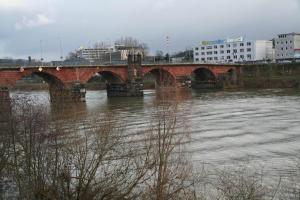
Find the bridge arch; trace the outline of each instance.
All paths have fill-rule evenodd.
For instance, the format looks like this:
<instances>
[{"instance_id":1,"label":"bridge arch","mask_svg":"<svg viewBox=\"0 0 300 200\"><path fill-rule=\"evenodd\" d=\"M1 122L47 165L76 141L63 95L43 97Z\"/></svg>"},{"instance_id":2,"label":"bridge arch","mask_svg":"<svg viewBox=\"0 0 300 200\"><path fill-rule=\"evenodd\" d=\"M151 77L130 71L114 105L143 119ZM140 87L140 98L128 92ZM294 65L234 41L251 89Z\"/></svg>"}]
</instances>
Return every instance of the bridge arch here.
<instances>
[{"instance_id":1,"label":"bridge arch","mask_svg":"<svg viewBox=\"0 0 300 200\"><path fill-rule=\"evenodd\" d=\"M35 70L31 71L28 70L23 72L17 81L19 81L27 77L34 75L41 78L44 81L48 84L49 93L50 97L50 101L61 101L65 99L70 94L66 91L68 91L68 87L65 82L55 75L48 71L41 71Z\"/></svg>"},{"instance_id":2,"label":"bridge arch","mask_svg":"<svg viewBox=\"0 0 300 200\"><path fill-rule=\"evenodd\" d=\"M175 77L172 73L167 70L163 68L152 68L144 73L144 79L146 78L147 80L147 76L151 75L154 76L155 80L155 85L168 87L173 86L175 86L176 82L176 78Z\"/></svg>"},{"instance_id":3,"label":"bridge arch","mask_svg":"<svg viewBox=\"0 0 300 200\"><path fill-rule=\"evenodd\" d=\"M116 73L115 73L111 71L106 71L100 70L102 71L97 71L90 76L87 80L87 83L97 80L99 80L108 83L124 83L125 81L121 76Z\"/></svg>"},{"instance_id":4,"label":"bridge arch","mask_svg":"<svg viewBox=\"0 0 300 200\"><path fill-rule=\"evenodd\" d=\"M192 78L196 79L197 80L201 81L216 80L216 78L217 78L215 73L209 69L204 67L199 67L201 68L195 68L197 69L193 70L191 74Z\"/></svg>"},{"instance_id":5,"label":"bridge arch","mask_svg":"<svg viewBox=\"0 0 300 200\"><path fill-rule=\"evenodd\" d=\"M18 81L25 78L30 76L35 75L41 78L46 82L48 83L49 87L64 88L66 86L64 82L58 77L53 74L49 73L50 72L38 71L27 71L23 73L22 74L17 81Z\"/></svg>"},{"instance_id":6,"label":"bridge arch","mask_svg":"<svg viewBox=\"0 0 300 200\"><path fill-rule=\"evenodd\" d=\"M199 67L192 71L191 75L192 87L198 89L206 89L215 88L217 84L217 76L213 71L208 68L204 67Z\"/></svg>"},{"instance_id":7,"label":"bridge arch","mask_svg":"<svg viewBox=\"0 0 300 200\"><path fill-rule=\"evenodd\" d=\"M226 84L232 84L230 85L236 84L237 80L237 73L236 69L232 68L230 68L230 69L226 71L226 72L223 76L222 78L224 79L222 80L226 82Z\"/></svg>"}]
</instances>

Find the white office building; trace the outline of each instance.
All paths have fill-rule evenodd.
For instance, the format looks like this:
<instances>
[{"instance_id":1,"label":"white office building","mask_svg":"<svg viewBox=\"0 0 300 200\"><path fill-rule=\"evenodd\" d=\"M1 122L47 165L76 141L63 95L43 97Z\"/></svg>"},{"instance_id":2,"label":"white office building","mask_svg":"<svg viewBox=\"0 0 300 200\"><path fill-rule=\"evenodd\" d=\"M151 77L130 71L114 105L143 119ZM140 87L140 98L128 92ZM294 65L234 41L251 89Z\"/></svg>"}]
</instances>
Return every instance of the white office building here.
<instances>
[{"instance_id":1,"label":"white office building","mask_svg":"<svg viewBox=\"0 0 300 200\"><path fill-rule=\"evenodd\" d=\"M80 58L88 60L104 60L105 58L105 54L110 51L114 51L112 49L108 48L86 48L80 47L76 52L77 56Z\"/></svg>"},{"instance_id":2,"label":"white office building","mask_svg":"<svg viewBox=\"0 0 300 200\"><path fill-rule=\"evenodd\" d=\"M251 61L273 60L274 56L273 49L273 45L272 41L264 40L248 41L243 38L244 37L240 37L235 39L220 40L210 41L202 41L199 46L194 48L194 61L202 63L229 63Z\"/></svg>"},{"instance_id":3,"label":"white office building","mask_svg":"<svg viewBox=\"0 0 300 200\"><path fill-rule=\"evenodd\" d=\"M127 60L128 56L128 54L138 54L138 53L142 55L143 58L144 54L144 49L140 47L129 47L122 45L115 45L113 46L106 46L108 47L103 46L99 47L97 46L94 48L86 48L80 47L80 48L76 50L76 55L80 58L92 61L98 60L103 61L108 61L109 59L118 60Z\"/></svg>"},{"instance_id":4,"label":"white office building","mask_svg":"<svg viewBox=\"0 0 300 200\"><path fill-rule=\"evenodd\" d=\"M287 34L279 34L277 38L275 38L275 54L276 60L280 61L281 60L289 60L300 59L300 33L289 33Z\"/></svg>"}]
</instances>

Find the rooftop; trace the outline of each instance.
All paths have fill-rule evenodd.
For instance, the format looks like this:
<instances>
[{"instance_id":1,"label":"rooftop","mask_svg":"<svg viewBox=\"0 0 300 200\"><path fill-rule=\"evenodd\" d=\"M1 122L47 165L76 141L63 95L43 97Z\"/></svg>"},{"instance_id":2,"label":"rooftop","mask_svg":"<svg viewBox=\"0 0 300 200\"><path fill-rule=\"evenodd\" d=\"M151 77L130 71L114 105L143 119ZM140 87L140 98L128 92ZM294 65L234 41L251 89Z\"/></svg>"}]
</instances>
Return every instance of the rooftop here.
<instances>
[{"instance_id":1,"label":"rooftop","mask_svg":"<svg viewBox=\"0 0 300 200\"><path fill-rule=\"evenodd\" d=\"M292 36L296 35L300 35L300 33L292 32L292 33L278 34L278 36L283 35L294 35Z\"/></svg>"}]
</instances>

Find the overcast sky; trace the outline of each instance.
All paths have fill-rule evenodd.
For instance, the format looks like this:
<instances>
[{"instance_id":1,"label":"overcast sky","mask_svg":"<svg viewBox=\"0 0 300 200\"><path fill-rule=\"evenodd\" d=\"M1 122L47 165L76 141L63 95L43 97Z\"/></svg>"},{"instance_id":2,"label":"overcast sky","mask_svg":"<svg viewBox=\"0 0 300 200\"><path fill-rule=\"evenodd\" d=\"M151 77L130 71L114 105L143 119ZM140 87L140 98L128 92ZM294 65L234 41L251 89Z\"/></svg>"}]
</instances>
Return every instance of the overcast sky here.
<instances>
[{"instance_id":1,"label":"overcast sky","mask_svg":"<svg viewBox=\"0 0 300 200\"><path fill-rule=\"evenodd\" d=\"M42 40L44 58L54 60L60 57L60 37L62 42L64 56L69 52L81 46L88 46L96 42L112 43L120 37L131 36L147 44L152 52L159 50L166 51L166 36L170 36L170 52L176 52L196 45L202 40L210 40L243 36L249 39L271 39L280 33L293 32L300 32L300 0L0 0L0 58L6 57L25 58L30 55L34 58L40 58L40 41Z\"/></svg>"}]
</instances>

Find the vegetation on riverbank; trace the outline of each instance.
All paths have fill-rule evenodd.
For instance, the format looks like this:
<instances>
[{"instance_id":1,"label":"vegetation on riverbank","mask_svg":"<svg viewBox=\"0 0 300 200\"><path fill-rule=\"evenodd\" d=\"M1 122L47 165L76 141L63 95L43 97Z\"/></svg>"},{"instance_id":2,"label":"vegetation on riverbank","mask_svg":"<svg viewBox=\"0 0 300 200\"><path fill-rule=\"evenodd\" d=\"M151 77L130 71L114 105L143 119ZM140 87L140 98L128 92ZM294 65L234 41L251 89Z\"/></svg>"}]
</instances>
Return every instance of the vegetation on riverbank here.
<instances>
[{"instance_id":1,"label":"vegetation on riverbank","mask_svg":"<svg viewBox=\"0 0 300 200\"><path fill-rule=\"evenodd\" d=\"M0 180L1 196L4 200L9 197L23 199L157 199L161 200L170 199L224 199L228 200L253 199L299 199L299 192L300 168L295 167L295 173L288 179L278 174L273 185L268 184L264 171L247 165L228 167L191 164L191 154L186 151L190 140L188 120L184 118L183 110L178 107L176 102L181 99L174 99L175 94L166 95L161 95L153 105L153 112L146 131L133 135L125 135L126 125L116 114L110 111L101 115L95 115L92 120L78 119L79 123L68 123L68 117L61 116L62 112L68 105L59 105L58 109L52 109L50 115L46 107L26 98L13 99L11 106L12 110L8 109L5 113L1 111ZM76 108L68 110L68 114L76 115Z\"/></svg>"},{"instance_id":2,"label":"vegetation on riverbank","mask_svg":"<svg viewBox=\"0 0 300 200\"><path fill-rule=\"evenodd\" d=\"M246 65L242 67L242 76L240 77L244 88L300 88L300 63L292 63L290 64L275 64L253 65Z\"/></svg>"}]
</instances>

